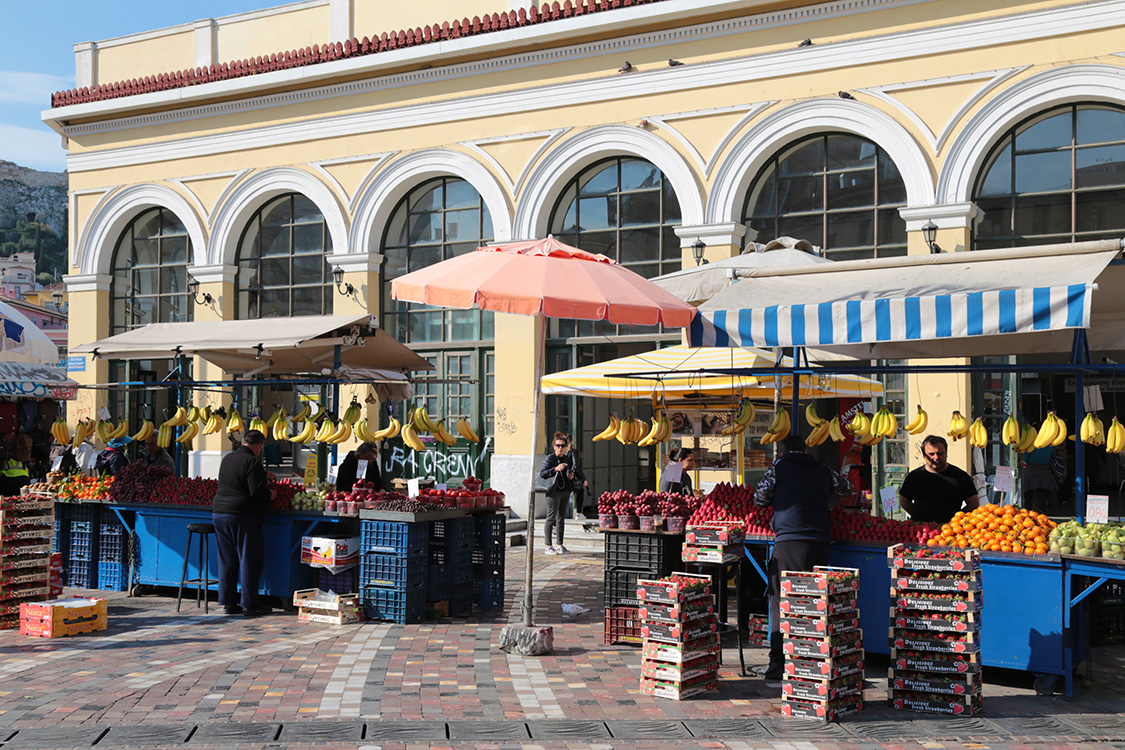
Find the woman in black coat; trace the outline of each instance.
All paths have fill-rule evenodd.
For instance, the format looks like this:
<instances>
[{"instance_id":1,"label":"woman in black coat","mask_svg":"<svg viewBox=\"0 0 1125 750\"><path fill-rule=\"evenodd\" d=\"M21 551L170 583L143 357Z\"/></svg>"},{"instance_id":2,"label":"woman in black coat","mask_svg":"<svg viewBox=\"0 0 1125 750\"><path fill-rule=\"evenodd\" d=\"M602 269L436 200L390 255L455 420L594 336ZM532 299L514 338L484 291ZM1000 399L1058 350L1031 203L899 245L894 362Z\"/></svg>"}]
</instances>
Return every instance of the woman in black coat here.
<instances>
[{"instance_id":1,"label":"woman in black coat","mask_svg":"<svg viewBox=\"0 0 1125 750\"><path fill-rule=\"evenodd\" d=\"M352 489L358 479L363 479L372 484L372 489L377 490L383 489L378 463L378 449L376 444L372 442L364 442L359 445L356 450L350 451L341 463L337 472L336 491L346 492ZM358 466L361 459L367 461L367 466L363 477L357 477Z\"/></svg>"},{"instance_id":2,"label":"woman in black coat","mask_svg":"<svg viewBox=\"0 0 1125 750\"><path fill-rule=\"evenodd\" d=\"M555 432L553 440L553 453L546 456L539 473L540 479L546 480L555 478L553 489L547 490L548 503L545 524L545 533L546 555L565 554L569 551L563 546L564 526L564 518L572 491L577 488L589 486L572 448L572 444L568 436L560 432ZM557 545L552 545L552 530L556 530Z\"/></svg>"}]
</instances>

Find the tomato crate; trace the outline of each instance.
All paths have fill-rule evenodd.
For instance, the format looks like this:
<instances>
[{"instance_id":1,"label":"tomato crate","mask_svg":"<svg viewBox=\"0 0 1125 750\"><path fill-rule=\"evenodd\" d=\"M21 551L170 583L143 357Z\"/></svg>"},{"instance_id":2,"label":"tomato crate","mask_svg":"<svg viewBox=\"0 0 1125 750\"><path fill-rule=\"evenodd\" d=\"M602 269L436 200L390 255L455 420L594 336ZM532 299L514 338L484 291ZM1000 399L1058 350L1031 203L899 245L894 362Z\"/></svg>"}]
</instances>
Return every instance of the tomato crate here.
<instances>
[{"instance_id":1,"label":"tomato crate","mask_svg":"<svg viewBox=\"0 0 1125 750\"><path fill-rule=\"evenodd\" d=\"M932 653L892 647L891 652L891 666L896 669L945 674L958 674L980 672L982 668L982 658L980 652L960 653Z\"/></svg>"},{"instance_id":2,"label":"tomato crate","mask_svg":"<svg viewBox=\"0 0 1125 750\"><path fill-rule=\"evenodd\" d=\"M891 568L898 569L952 572L964 572L981 570L980 550L973 549L915 547L898 544L887 549L888 562Z\"/></svg>"},{"instance_id":3,"label":"tomato crate","mask_svg":"<svg viewBox=\"0 0 1125 750\"><path fill-rule=\"evenodd\" d=\"M807 658L818 658L835 657L857 652L862 650L862 632L859 628L839 635L820 638L801 638L789 636L785 636L783 644L783 652L789 656Z\"/></svg>"},{"instance_id":4,"label":"tomato crate","mask_svg":"<svg viewBox=\"0 0 1125 750\"><path fill-rule=\"evenodd\" d=\"M783 716L813 719L821 721L837 721L845 716L857 713L863 709L863 701L860 693L833 699L815 701L782 696L781 712Z\"/></svg>"},{"instance_id":5,"label":"tomato crate","mask_svg":"<svg viewBox=\"0 0 1125 750\"><path fill-rule=\"evenodd\" d=\"M681 556L683 562L729 563L738 560L739 553L736 547L712 546L700 546L686 543L682 545Z\"/></svg>"},{"instance_id":6,"label":"tomato crate","mask_svg":"<svg viewBox=\"0 0 1125 750\"><path fill-rule=\"evenodd\" d=\"M685 541L690 544L703 545L730 545L741 544L745 537L744 529L741 522L731 522L733 523L695 524L686 526Z\"/></svg>"},{"instance_id":7,"label":"tomato crate","mask_svg":"<svg viewBox=\"0 0 1125 750\"><path fill-rule=\"evenodd\" d=\"M299 622L315 623L333 625L342 625L363 622L364 618L363 609L359 606L339 611L328 611L316 609L310 609L303 607L299 609L297 618Z\"/></svg>"},{"instance_id":8,"label":"tomato crate","mask_svg":"<svg viewBox=\"0 0 1125 750\"><path fill-rule=\"evenodd\" d=\"M9 571L0 576L0 583L5 588L16 586L24 586L30 584L41 584L47 581L51 575L48 567L45 563L43 566L28 570Z\"/></svg>"},{"instance_id":9,"label":"tomato crate","mask_svg":"<svg viewBox=\"0 0 1125 750\"><path fill-rule=\"evenodd\" d=\"M640 617L644 620L662 622L687 622L703 618L714 613L714 606L713 597L708 596L689 602L670 604L664 604L644 602L640 607Z\"/></svg>"},{"instance_id":10,"label":"tomato crate","mask_svg":"<svg viewBox=\"0 0 1125 750\"><path fill-rule=\"evenodd\" d=\"M919 631L964 633L963 632L978 632L981 627L981 614L977 612L958 613L940 612L925 612L905 610L891 608L890 613L891 621L894 627Z\"/></svg>"},{"instance_id":11,"label":"tomato crate","mask_svg":"<svg viewBox=\"0 0 1125 750\"><path fill-rule=\"evenodd\" d=\"M781 571L781 596L796 595L828 596L857 591L859 586L858 569L817 566L811 572L801 571Z\"/></svg>"},{"instance_id":12,"label":"tomato crate","mask_svg":"<svg viewBox=\"0 0 1125 750\"><path fill-rule=\"evenodd\" d=\"M644 622L641 627L641 633L644 638L665 642L683 642L695 640L718 631L717 619L713 615L700 620L687 623L672 623Z\"/></svg>"},{"instance_id":13,"label":"tomato crate","mask_svg":"<svg viewBox=\"0 0 1125 750\"><path fill-rule=\"evenodd\" d=\"M782 689L783 696L816 701L834 699L857 694L862 692L864 678L862 674L856 673L848 676L831 680L813 679L805 679L793 676L787 674L783 676Z\"/></svg>"},{"instance_id":14,"label":"tomato crate","mask_svg":"<svg viewBox=\"0 0 1125 750\"><path fill-rule=\"evenodd\" d=\"M640 690L642 694L675 700L682 700L709 691L718 689L718 682L714 675L694 678L683 682L660 680L642 677L640 681Z\"/></svg>"},{"instance_id":15,"label":"tomato crate","mask_svg":"<svg viewBox=\"0 0 1125 750\"><path fill-rule=\"evenodd\" d=\"M861 650L841 656L823 659L811 659L787 658L784 663L784 670L785 674L806 679L834 680L854 674L862 675L864 670L864 655Z\"/></svg>"},{"instance_id":16,"label":"tomato crate","mask_svg":"<svg viewBox=\"0 0 1125 750\"><path fill-rule=\"evenodd\" d=\"M944 638L927 632L891 628L889 632L890 644L897 649L904 649L916 651L926 651L940 653L980 653L980 635L976 633L967 633L947 634Z\"/></svg>"},{"instance_id":17,"label":"tomato crate","mask_svg":"<svg viewBox=\"0 0 1125 750\"><path fill-rule=\"evenodd\" d=\"M23 570L33 568L42 568L46 569L50 563L50 555L45 553L38 553L27 555L17 555L0 557L0 571L10 571Z\"/></svg>"},{"instance_id":18,"label":"tomato crate","mask_svg":"<svg viewBox=\"0 0 1125 750\"><path fill-rule=\"evenodd\" d=\"M670 578L656 579L637 579L637 599L642 601L672 604L682 602L689 602L711 594L711 576L705 575L682 573L676 573L674 580Z\"/></svg>"},{"instance_id":19,"label":"tomato crate","mask_svg":"<svg viewBox=\"0 0 1125 750\"><path fill-rule=\"evenodd\" d=\"M0 512L8 513L54 511L55 507L55 500L53 496L31 495L26 496L20 495L14 495L0 499Z\"/></svg>"},{"instance_id":20,"label":"tomato crate","mask_svg":"<svg viewBox=\"0 0 1125 750\"><path fill-rule=\"evenodd\" d=\"M11 556L19 556L35 554L49 554L52 546L50 540L40 540L36 539L28 540L8 540L0 539L0 556L8 557Z\"/></svg>"},{"instance_id":21,"label":"tomato crate","mask_svg":"<svg viewBox=\"0 0 1125 750\"><path fill-rule=\"evenodd\" d=\"M859 628L859 614L853 612L836 615L826 618L809 618L782 616L780 624L780 632L794 636L816 638L841 634Z\"/></svg>"},{"instance_id":22,"label":"tomato crate","mask_svg":"<svg viewBox=\"0 0 1125 750\"><path fill-rule=\"evenodd\" d=\"M961 695L952 695L902 690L888 687L888 700L891 707L898 710L909 710L928 713L968 716L977 715L982 709L982 697L980 693Z\"/></svg>"},{"instance_id":23,"label":"tomato crate","mask_svg":"<svg viewBox=\"0 0 1125 750\"><path fill-rule=\"evenodd\" d=\"M794 595L780 598L779 605L782 614L816 617L822 617L835 615L857 610L858 601L852 592L828 597Z\"/></svg>"},{"instance_id":24,"label":"tomato crate","mask_svg":"<svg viewBox=\"0 0 1125 750\"><path fill-rule=\"evenodd\" d=\"M680 643L667 643L655 641L645 641L642 648L642 655L643 659L680 664L710 654L719 654L721 650L720 637L716 632L697 639Z\"/></svg>"},{"instance_id":25,"label":"tomato crate","mask_svg":"<svg viewBox=\"0 0 1125 750\"><path fill-rule=\"evenodd\" d=\"M631 643L640 644L643 640L641 633L642 622L639 616L638 607L628 606L619 606L615 607L607 607L605 611L605 644Z\"/></svg>"},{"instance_id":26,"label":"tomato crate","mask_svg":"<svg viewBox=\"0 0 1125 750\"><path fill-rule=\"evenodd\" d=\"M717 654L707 653L682 663L675 663L646 658L642 658L642 676L657 680L683 682L708 675L713 676L717 674L719 667L719 659Z\"/></svg>"},{"instance_id":27,"label":"tomato crate","mask_svg":"<svg viewBox=\"0 0 1125 750\"><path fill-rule=\"evenodd\" d=\"M895 606L899 609L929 611L966 612L980 612L983 608L983 595L979 592L972 591L946 594L918 594L903 593L891 588L891 594L894 599Z\"/></svg>"},{"instance_id":28,"label":"tomato crate","mask_svg":"<svg viewBox=\"0 0 1125 750\"><path fill-rule=\"evenodd\" d=\"M981 672L969 672L950 675L937 675L929 673L891 668L888 671L888 687L899 690L956 695L966 695L981 692L983 685Z\"/></svg>"},{"instance_id":29,"label":"tomato crate","mask_svg":"<svg viewBox=\"0 0 1125 750\"><path fill-rule=\"evenodd\" d=\"M892 586L899 591L910 591L948 593L963 592L976 592L981 590L982 578L980 570L967 573L937 573L929 571L919 571L925 575L906 575L903 571L899 571L899 575L893 576Z\"/></svg>"},{"instance_id":30,"label":"tomato crate","mask_svg":"<svg viewBox=\"0 0 1125 750\"><path fill-rule=\"evenodd\" d=\"M17 600L24 600L32 598L44 598L50 593L49 576L45 573L34 581L26 584L9 586L0 588L0 600L4 601Z\"/></svg>"},{"instance_id":31,"label":"tomato crate","mask_svg":"<svg viewBox=\"0 0 1125 750\"><path fill-rule=\"evenodd\" d=\"M349 593L345 594L316 589L304 589L293 592L293 605L299 608L307 610L320 610L326 612L335 613L360 608L362 605L360 593Z\"/></svg>"}]
</instances>

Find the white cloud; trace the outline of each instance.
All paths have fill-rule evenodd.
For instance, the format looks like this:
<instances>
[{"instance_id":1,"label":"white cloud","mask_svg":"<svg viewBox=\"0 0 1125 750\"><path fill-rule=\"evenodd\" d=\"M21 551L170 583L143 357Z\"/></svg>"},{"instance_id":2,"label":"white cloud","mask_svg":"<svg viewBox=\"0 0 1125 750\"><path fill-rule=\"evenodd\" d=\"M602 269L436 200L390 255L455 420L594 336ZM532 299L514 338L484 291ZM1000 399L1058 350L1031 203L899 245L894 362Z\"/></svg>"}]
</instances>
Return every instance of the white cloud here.
<instances>
[{"instance_id":1,"label":"white cloud","mask_svg":"<svg viewBox=\"0 0 1125 750\"><path fill-rule=\"evenodd\" d=\"M73 87L73 79L65 77L42 73L11 71L0 71L0 103L9 104L32 104L45 109L50 106L50 95L55 92Z\"/></svg>"},{"instance_id":2,"label":"white cloud","mask_svg":"<svg viewBox=\"0 0 1125 750\"><path fill-rule=\"evenodd\" d=\"M66 167L66 152L62 145L61 136L44 125L39 128L30 128L0 123L0 159L13 162L19 165L43 171L64 171Z\"/></svg>"}]
</instances>

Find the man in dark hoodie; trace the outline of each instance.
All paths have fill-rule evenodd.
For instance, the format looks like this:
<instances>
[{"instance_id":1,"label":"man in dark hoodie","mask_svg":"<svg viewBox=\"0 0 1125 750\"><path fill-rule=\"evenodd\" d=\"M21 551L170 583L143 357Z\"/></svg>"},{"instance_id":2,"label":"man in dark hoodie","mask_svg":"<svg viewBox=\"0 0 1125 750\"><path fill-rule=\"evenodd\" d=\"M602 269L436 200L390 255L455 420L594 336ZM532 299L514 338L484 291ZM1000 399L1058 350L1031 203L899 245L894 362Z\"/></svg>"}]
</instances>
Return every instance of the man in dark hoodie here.
<instances>
[{"instance_id":1,"label":"man in dark hoodie","mask_svg":"<svg viewBox=\"0 0 1125 750\"><path fill-rule=\"evenodd\" d=\"M804 439L798 435L790 435L781 442L781 456L772 463L757 488L753 499L758 506L774 506L772 526L776 536L776 543L768 566L771 622L769 665L759 673L767 679L781 679L784 666L779 604L781 571L807 571L818 565L829 565L830 533L829 500L831 495L848 495L854 491L847 479L807 454Z\"/></svg>"}]
</instances>

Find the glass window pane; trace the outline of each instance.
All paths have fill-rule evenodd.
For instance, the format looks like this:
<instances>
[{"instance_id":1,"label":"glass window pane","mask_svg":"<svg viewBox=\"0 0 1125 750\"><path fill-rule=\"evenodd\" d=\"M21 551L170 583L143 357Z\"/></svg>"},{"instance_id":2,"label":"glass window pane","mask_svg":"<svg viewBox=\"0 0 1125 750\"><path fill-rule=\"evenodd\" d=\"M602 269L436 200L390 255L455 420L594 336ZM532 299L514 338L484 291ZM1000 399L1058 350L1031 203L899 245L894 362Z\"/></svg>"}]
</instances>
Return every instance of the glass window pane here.
<instances>
[{"instance_id":1,"label":"glass window pane","mask_svg":"<svg viewBox=\"0 0 1125 750\"><path fill-rule=\"evenodd\" d=\"M186 280L187 275L186 266L181 266L174 268L162 268L160 271L160 292L163 294L183 294L186 290Z\"/></svg>"},{"instance_id":2,"label":"glass window pane","mask_svg":"<svg viewBox=\"0 0 1125 750\"><path fill-rule=\"evenodd\" d=\"M138 237L133 242L135 265L142 266L154 266L158 264L158 240L154 238Z\"/></svg>"},{"instance_id":3,"label":"glass window pane","mask_svg":"<svg viewBox=\"0 0 1125 750\"><path fill-rule=\"evenodd\" d=\"M292 223L310 223L323 221L323 216L316 204L306 197L296 193L293 197L292 207L293 215Z\"/></svg>"},{"instance_id":4,"label":"glass window pane","mask_svg":"<svg viewBox=\"0 0 1125 750\"><path fill-rule=\"evenodd\" d=\"M1015 199L1015 234L1023 236L1069 233L1071 230L1071 194L1039 196L1026 197L1020 196Z\"/></svg>"},{"instance_id":5,"label":"glass window pane","mask_svg":"<svg viewBox=\"0 0 1125 750\"><path fill-rule=\"evenodd\" d=\"M264 258L288 255L290 251L290 227L269 227L263 226L261 234L260 249L260 256Z\"/></svg>"},{"instance_id":6,"label":"glass window pane","mask_svg":"<svg viewBox=\"0 0 1125 750\"><path fill-rule=\"evenodd\" d=\"M579 227L580 231L600 230L616 226L617 216L616 196L598 196L590 198L583 198L579 200Z\"/></svg>"},{"instance_id":7,"label":"glass window pane","mask_svg":"<svg viewBox=\"0 0 1125 750\"><path fill-rule=\"evenodd\" d=\"M157 268L142 269L138 268L133 270L133 288L135 293L139 295L145 295L157 293L159 283L158 276L159 272Z\"/></svg>"},{"instance_id":8,"label":"glass window pane","mask_svg":"<svg viewBox=\"0 0 1125 750\"><path fill-rule=\"evenodd\" d=\"M495 317L493 312L489 311L481 311L481 339L491 339L495 338Z\"/></svg>"},{"instance_id":9,"label":"glass window pane","mask_svg":"<svg viewBox=\"0 0 1125 750\"><path fill-rule=\"evenodd\" d=\"M602 254L613 259L617 259L617 236L615 232L589 232L579 236L577 246L582 249L592 253Z\"/></svg>"},{"instance_id":10,"label":"glass window pane","mask_svg":"<svg viewBox=\"0 0 1125 750\"><path fill-rule=\"evenodd\" d=\"M158 322L157 315L157 311L158 307L157 298L148 296L142 297L138 296L132 301L133 321L133 325L146 325L151 323Z\"/></svg>"},{"instance_id":11,"label":"glass window pane","mask_svg":"<svg viewBox=\"0 0 1125 750\"><path fill-rule=\"evenodd\" d=\"M875 205L875 191L874 170L869 171L852 171L828 175L828 197L827 206L828 210L844 208L855 208Z\"/></svg>"},{"instance_id":12,"label":"glass window pane","mask_svg":"<svg viewBox=\"0 0 1125 750\"><path fill-rule=\"evenodd\" d=\"M672 185L669 180L662 180L663 220L664 223L679 223L681 220L681 210L679 202Z\"/></svg>"},{"instance_id":13,"label":"glass window pane","mask_svg":"<svg viewBox=\"0 0 1125 750\"><path fill-rule=\"evenodd\" d=\"M867 141L852 136L838 135L827 136L827 166L828 170L849 169L859 167L875 167L876 149L875 145Z\"/></svg>"},{"instance_id":14,"label":"glass window pane","mask_svg":"<svg viewBox=\"0 0 1125 750\"><path fill-rule=\"evenodd\" d=\"M580 183L579 196L602 195L617 191L617 165L615 161Z\"/></svg>"},{"instance_id":15,"label":"glass window pane","mask_svg":"<svg viewBox=\"0 0 1125 750\"><path fill-rule=\"evenodd\" d=\"M1071 145L1072 139L1072 112L1069 108L1064 112L1050 116L1032 125L1016 135L1015 146L1017 153L1036 150L1063 148Z\"/></svg>"},{"instance_id":16,"label":"glass window pane","mask_svg":"<svg viewBox=\"0 0 1125 750\"><path fill-rule=\"evenodd\" d=\"M283 288L279 289L265 289L260 293L259 300L260 315L264 318L279 317L287 317L290 315L289 300L289 292L288 288Z\"/></svg>"},{"instance_id":17,"label":"glass window pane","mask_svg":"<svg viewBox=\"0 0 1125 750\"><path fill-rule=\"evenodd\" d=\"M186 236L166 238L161 241L160 247L160 251L163 264L185 264L189 262L188 251L188 240Z\"/></svg>"},{"instance_id":18,"label":"glass window pane","mask_svg":"<svg viewBox=\"0 0 1125 750\"><path fill-rule=\"evenodd\" d=\"M471 341L478 339L477 324L479 313L475 310L455 310L448 311L448 323L449 329L446 337L446 341ZM456 374L452 371L448 371L450 375ZM453 361L458 358L454 358L446 361Z\"/></svg>"},{"instance_id":19,"label":"glass window pane","mask_svg":"<svg viewBox=\"0 0 1125 750\"><path fill-rule=\"evenodd\" d=\"M783 216L778 218L776 237L787 236L806 240L815 245L821 246L825 245L823 236L825 220L822 214L807 216ZM764 240L761 236L758 240L765 241L776 238L767 234Z\"/></svg>"},{"instance_id":20,"label":"glass window pane","mask_svg":"<svg viewBox=\"0 0 1125 750\"><path fill-rule=\"evenodd\" d=\"M630 263L660 260L660 231L657 227L648 229L624 230L620 233L619 262L624 263Z\"/></svg>"},{"instance_id":21,"label":"glass window pane","mask_svg":"<svg viewBox=\"0 0 1125 750\"><path fill-rule=\"evenodd\" d=\"M325 262L322 255L305 255L301 256L294 256L292 260L292 284L322 284L325 280L323 275Z\"/></svg>"},{"instance_id":22,"label":"glass window pane","mask_svg":"<svg viewBox=\"0 0 1125 750\"><path fill-rule=\"evenodd\" d=\"M575 184L571 183L560 197L553 213L551 226L553 234L558 235L564 232L577 231L577 209L575 200L576 190ZM565 214L560 212L560 207L566 206Z\"/></svg>"},{"instance_id":23,"label":"glass window pane","mask_svg":"<svg viewBox=\"0 0 1125 750\"><path fill-rule=\"evenodd\" d=\"M315 254L320 255L324 253L324 225L319 223L295 226L292 230L293 254Z\"/></svg>"},{"instance_id":24,"label":"glass window pane","mask_svg":"<svg viewBox=\"0 0 1125 750\"><path fill-rule=\"evenodd\" d=\"M777 187L777 212L782 215L792 213L823 210L823 177L819 175L805 177L779 179Z\"/></svg>"},{"instance_id":25,"label":"glass window pane","mask_svg":"<svg viewBox=\"0 0 1125 750\"><path fill-rule=\"evenodd\" d=\"M297 287L292 290L292 310L290 314L295 316L308 315L318 315L323 313L322 287L317 286Z\"/></svg>"},{"instance_id":26,"label":"glass window pane","mask_svg":"<svg viewBox=\"0 0 1125 750\"><path fill-rule=\"evenodd\" d=\"M438 210L442 207L443 187L439 181L437 184L412 192L408 209L412 212L429 212Z\"/></svg>"},{"instance_id":27,"label":"glass window pane","mask_svg":"<svg viewBox=\"0 0 1125 750\"><path fill-rule=\"evenodd\" d=\"M1013 217L1010 197L1002 200L978 201L978 207L983 211L983 217L976 227L976 235L983 238L988 237L1008 237L1012 235L1013 229L1012 221Z\"/></svg>"},{"instance_id":28,"label":"glass window pane","mask_svg":"<svg viewBox=\"0 0 1125 750\"><path fill-rule=\"evenodd\" d=\"M187 311L187 299L186 295L175 295L161 298L160 312L161 316L161 322L185 322L188 320Z\"/></svg>"},{"instance_id":29,"label":"glass window pane","mask_svg":"<svg viewBox=\"0 0 1125 750\"><path fill-rule=\"evenodd\" d=\"M441 249L440 245L424 246L414 247L410 250L409 265L410 270L415 270L427 267L441 261Z\"/></svg>"},{"instance_id":30,"label":"glass window pane","mask_svg":"<svg viewBox=\"0 0 1125 750\"><path fill-rule=\"evenodd\" d=\"M855 213L837 214L830 214L827 218L827 247L831 249L861 247L869 247L874 245L874 230L873 213L868 211Z\"/></svg>"},{"instance_id":31,"label":"glass window pane","mask_svg":"<svg viewBox=\"0 0 1125 750\"><path fill-rule=\"evenodd\" d=\"M441 241L442 225L442 216L440 212L433 213L413 214L409 218L410 224L409 244Z\"/></svg>"},{"instance_id":32,"label":"glass window pane","mask_svg":"<svg viewBox=\"0 0 1125 750\"><path fill-rule=\"evenodd\" d=\"M676 233L675 228L666 226L661 233L661 250L660 257L664 260L670 262L672 266L677 266L682 257L681 241ZM674 270L679 270L676 268L670 268L669 271Z\"/></svg>"},{"instance_id":33,"label":"glass window pane","mask_svg":"<svg viewBox=\"0 0 1125 750\"><path fill-rule=\"evenodd\" d=\"M907 196L905 185L897 166L885 153L879 160L879 173L878 198L880 205L906 204Z\"/></svg>"},{"instance_id":34,"label":"glass window pane","mask_svg":"<svg viewBox=\"0 0 1125 750\"><path fill-rule=\"evenodd\" d=\"M264 226L279 227L289 223L292 217L290 196L282 196L269 203L266 207L262 209L262 222Z\"/></svg>"},{"instance_id":35,"label":"glass window pane","mask_svg":"<svg viewBox=\"0 0 1125 750\"><path fill-rule=\"evenodd\" d=\"M1095 107L1083 107L1078 109L1077 117L1076 138L1078 145L1097 143L1119 142L1125 138L1125 112Z\"/></svg>"},{"instance_id":36,"label":"glass window pane","mask_svg":"<svg viewBox=\"0 0 1125 750\"><path fill-rule=\"evenodd\" d=\"M479 212L474 209L470 210L450 211L445 213L445 242L469 241L475 240L480 237Z\"/></svg>"},{"instance_id":37,"label":"glass window pane","mask_svg":"<svg viewBox=\"0 0 1125 750\"><path fill-rule=\"evenodd\" d=\"M661 274L660 267L658 264L645 264L623 264L631 271L645 278L653 278Z\"/></svg>"},{"instance_id":38,"label":"glass window pane","mask_svg":"<svg viewBox=\"0 0 1125 750\"><path fill-rule=\"evenodd\" d=\"M447 180L445 187L445 209L470 208L477 209L480 201L479 195L473 186L464 180Z\"/></svg>"},{"instance_id":39,"label":"glass window pane","mask_svg":"<svg viewBox=\"0 0 1125 750\"><path fill-rule=\"evenodd\" d=\"M1108 186L1125 184L1125 143L1106 146L1081 149L1077 150L1075 155L1076 165L1075 179L1077 188ZM1125 130L1120 135L1125 138Z\"/></svg>"},{"instance_id":40,"label":"glass window pane","mask_svg":"<svg viewBox=\"0 0 1125 750\"><path fill-rule=\"evenodd\" d=\"M428 312L424 313L411 313L410 318L410 331L409 340L415 342L440 341L442 333L442 317L440 312Z\"/></svg>"},{"instance_id":41,"label":"glass window pane","mask_svg":"<svg viewBox=\"0 0 1125 750\"><path fill-rule=\"evenodd\" d=\"M878 233L878 241L881 255L883 246L892 245L905 245L907 238L906 226L905 221L901 217L897 208L879 210L878 215L879 228Z\"/></svg>"},{"instance_id":42,"label":"glass window pane","mask_svg":"<svg viewBox=\"0 0 1125 750\"><path fill-rule=\"evenodd\" d=\"M262 286L267 287L289 286L291 280L289 262L289 258L279 258L263 259L260 266L261 282Z\"/></svg>"},{"instance_id":43,"label":"glass window pane","mask_svg":"<svg viewBox=\"0 0 1125 750\"><path fill-rule=\"evenodd\" d=\"M826 157L823 138L818 137L810 142L797 146L788 154L781 157L779 161L779 168L781 176L788 176L804 174L820 173L824 170Z\"/></svg>"},{"instance_id":44,"label":"glass window pane","mask_svg":"<svg viewBox=\"0 0 1125 750\"><path fill-rule=\"evenodd\" d=\"M979 195L984 197L1004 195L1010 195L1012 191L1012 179L1011 175L1012 161L1012 149L1010 143L1000 150L996 155L992 164L988 169L985 179L980 188Z\"/></svg>"},{"instance_id":45,"label":"glass window pane","mask_svg":"<svg viewBox=\"0 0 1125 750\"><path fill-rule=\"evenodd\" d=\"M776 210L775 198L776 176L772 169L753 185L747 204L751 207L750 215L762 215L773 214Z\"/></svg>"},{"instance_id":46,"label":"glass window pane","mask_svg":"<svg viewBox=\"0 0 1125 750\"><path fill-rule=\"evenodd\" d=\"M1076 194L1076 231L1081 232L1116 230L1120 235L1120 231L1125 225L1125 189L1104 191L1084 192Z\"/></svg>"},{"instance_id":47,"label":"glass window pane","mask_svg":"<svg viewBox=\"0 0 1125 750\"><path fill-rule=\"evenodd\" d=\"M1024 193L1069 190L1071 186L1071 151L1028 154L1017 154L1015 166L1015 193Z\"/></svg>"},{"instance_id":48,"label":"glass window pane","mask_svg":"<svg viewBox=\"0 0 1125 750\"><path fill-rule=\"evenodd\" d=\"M646 161L632 159L621 161L621 191L628 191L658 187L660 180L660 172L654 165Z\"/></svg>"},{"instance_id":49,"label":"glass window pane","mask_svg":"<svg viewBox=\"0 0 1125 750\"><path fill-rule=\"evenodd\" d=\"M406 224L407 212L399 210L394 212L388 224L384 242L384 253L387 253L388 248L404 246L407 242L406 229Z\"/></svg>"},{"instance_id":50,"label":"glass window pane","mask_svg":"<svg viewBox=\"0 0 1125 750\"><path fill-rule=\"evenodd\" d=\"M621 213L620 226L650 225L660 223L660 193L654 191L634 193L621 195Z\"/></svg>"}]
</instances>

